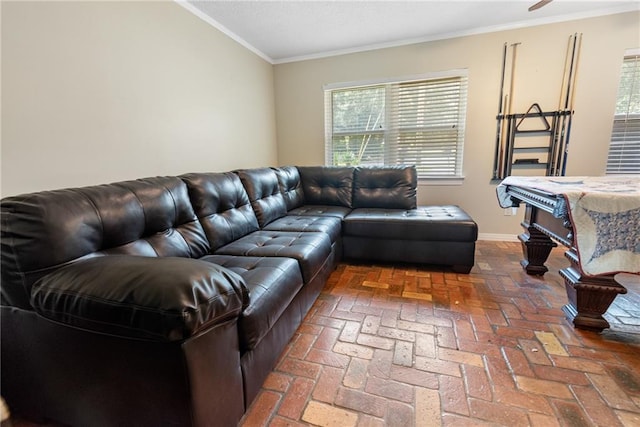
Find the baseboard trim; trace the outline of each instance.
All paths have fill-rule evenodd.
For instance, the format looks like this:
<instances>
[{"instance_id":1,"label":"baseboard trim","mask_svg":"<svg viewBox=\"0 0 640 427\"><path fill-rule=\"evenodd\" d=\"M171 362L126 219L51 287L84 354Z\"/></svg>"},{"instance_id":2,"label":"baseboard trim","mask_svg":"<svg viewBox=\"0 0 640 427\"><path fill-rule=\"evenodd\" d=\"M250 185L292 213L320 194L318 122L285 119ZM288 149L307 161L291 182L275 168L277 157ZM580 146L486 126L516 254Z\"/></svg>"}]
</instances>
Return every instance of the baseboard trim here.
<instances>
[{"instance_id":1,"label":"baseboard trim","mask_svg":"<svg viewBox=\"0 0 640 427\"><path fill-rule=\"evenodd\" d=\"M517 235L513 234L506 234L486 233L478 233L478 240L489 241L501 241L514 242L518 242Z\"/></svg>"}]
</instances>

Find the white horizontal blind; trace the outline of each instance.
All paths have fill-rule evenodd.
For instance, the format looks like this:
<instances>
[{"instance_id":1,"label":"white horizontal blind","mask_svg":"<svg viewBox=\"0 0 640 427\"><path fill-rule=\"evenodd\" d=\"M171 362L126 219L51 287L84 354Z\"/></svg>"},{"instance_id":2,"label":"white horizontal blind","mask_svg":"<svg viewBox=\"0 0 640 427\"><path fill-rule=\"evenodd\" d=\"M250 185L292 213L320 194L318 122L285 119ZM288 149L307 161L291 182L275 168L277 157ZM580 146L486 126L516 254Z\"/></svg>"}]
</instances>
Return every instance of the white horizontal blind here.
<instances>
[{"instance_id":1,"label":"white horizontal blind","mask_svg":"<svg viewBox=\"0 0 640 427\"><path fill-rule=\"evenodd\" d=\"M394 125L390 134L390 159L392 163L405 164L415 164L420 177L453 177L461 175L462 165L462 154L467 94L466 79L459 77L395 84L391 86L390 116Z\"/></svg>"},{"instance_id":2,"label":"white horizontal blind","mask_svg":"<svg viewBox=\"0 0 640 427\"><path fill-rule=\"evenodd\" d=\"M640 174L640 55L632 55L624 58L620 82L618 91L616 108L606 170L606 174Z\"/></svg>"},{"instance_id":3,"label":"white horizontal blind","mask_svg":"<svg viewBox=\"0 0 640 427\"><path fill-rule=\"evenodd\" d=\"M326 164L335 166L354 165L380 165L415 164L420 178L462 177L462 155L467 93L467 74L457 73L452 76L393 83L325 90L325 142Z\"/></svg>"}]
</instances>

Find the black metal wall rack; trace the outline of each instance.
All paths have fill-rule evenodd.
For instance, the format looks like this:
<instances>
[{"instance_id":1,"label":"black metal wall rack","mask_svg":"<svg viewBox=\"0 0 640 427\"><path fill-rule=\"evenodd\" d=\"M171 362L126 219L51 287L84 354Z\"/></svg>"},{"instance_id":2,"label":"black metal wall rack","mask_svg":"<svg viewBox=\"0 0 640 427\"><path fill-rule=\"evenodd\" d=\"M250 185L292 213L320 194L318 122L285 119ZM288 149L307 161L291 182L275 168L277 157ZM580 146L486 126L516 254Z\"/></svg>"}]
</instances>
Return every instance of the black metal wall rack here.
<instances>
[{"instance_id":1,"label":"black metal wall rack","mask_svg":"<svg viewBox=\"0 0 640 427\"><path fill-rule=\"evenodd\" d=\"M530 174L522 170L544 170L545 176L565 176L569 142L571 132L576 81L582 40L582 34L569 35L563 71L561 89L557 110L544 112L538 103L533 103L525 113L512 113L517 49L520 43L510 44L512 60L508 61L509 44L504 43L503 48L500 89L496 131L496 143L494 158L492 181L499 181L511 175L513 169ZM538 136L538 138L527 144L526 137ZM504 92L508 80L508 93ZM507 69L511 70L507 76Z\"/></svg>"},{"instance_id":2,"label":"black metal wall rack","mask_svg":"<svg viewBox=\"0 0 640 427\"><path fill-rule=\"evenodd\" d=\"M495 180L511 175L513 169L544 169L547 176L559 175L564 159L566 148L565 139L562 130L564 128L563 124L572 113L572 111L565 110L544 112L536 102L524 113L501 115L496 116L500 127L502 121L506 121L506 136L504 146L494 162ZM538 137L534 145L528 145L524 142L527 137ZM513 154L530 155L525 157L515 156Z\"/></svg>"}]
</instances>

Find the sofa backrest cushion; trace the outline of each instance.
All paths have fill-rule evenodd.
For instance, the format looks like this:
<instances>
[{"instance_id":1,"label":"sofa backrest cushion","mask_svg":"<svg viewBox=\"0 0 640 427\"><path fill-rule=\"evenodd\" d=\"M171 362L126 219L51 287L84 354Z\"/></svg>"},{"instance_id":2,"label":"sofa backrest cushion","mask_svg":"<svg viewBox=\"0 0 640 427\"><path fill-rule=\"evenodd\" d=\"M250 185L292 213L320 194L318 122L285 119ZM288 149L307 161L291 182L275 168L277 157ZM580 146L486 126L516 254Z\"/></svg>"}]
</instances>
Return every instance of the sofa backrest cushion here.
<instances>
[{"instance_id":1,"label":"sofa backrest cushion","mask_svg":"<svg viewBox=\"0 0 640 427\"><path fill-rule=\"evenodd\" d=\"M148 256L165 256L198 258L208 253L209 243L191 205L186 185L178 177L157 177L97 186L41 192L6 198L1 201L1 224L0 228L2 271L2 303L30 309L29 297L33 283L43 276L79 259L95 256L117 254Z\"/></svg>"},{"instance_id":2,"label":"sofa backrest cushion","mask_svg":"<svg viewBox=\"0 0 640 427\"><path fill-rule=\"evenodd\" d=\"M324 167L298 167L301 179L305 200L305 204L318 205L326 205L343 206L348 208L352 207L353 176L354 168L350 167Z\"/></svg>"},{"instance_id":3,"label":"sofa backrest cushion","mask_svg":"<svg viewBox=\"0 0 640 427\"><path fill-rule=\"evenodd\" d=\"M236 171L247 193L260 227L264 227L273 221L286 215L287 210L284 198L281 194L277 176L271 168L257 168Z\"/></svg>"},{"instance_id":4,"label":"sofa backrest cushion","mask_svg":"<svg viewBox=\"0 0 640 427\"><path fill-rule=\"evenodd\" d=\"M353 208L375 208L398 209L414 209L417 205L417 174L415 166L386 166L384 167L357 167L354 172L353 197Z\"/></svg>"},{"instance_id":5,"label":"sofa backrest cushion","mask_svg":"<svg viewBox=\"0 0 640 427\"><path fill-rule=\"evenodd\" d=\"M291 210L304 205L305 200L300 175L297 167L293 166L284 166L286 167L274 168L277 177L281 192L285 201L287 211Z\"/></svg>"},{"instance_id":6,"label":"sofa backrest cushion","mask_svg":"<svg viewBox=\"0 0 640 427\"><path fill-rule=\"evenodd\" d=\"M259 229L258 222L246 192L238 176L232 172L224 173L193 173L180 176L187 185L194 210L202 225L210 244L211 252L231 242Z\"/></svg>"}]
</instances>

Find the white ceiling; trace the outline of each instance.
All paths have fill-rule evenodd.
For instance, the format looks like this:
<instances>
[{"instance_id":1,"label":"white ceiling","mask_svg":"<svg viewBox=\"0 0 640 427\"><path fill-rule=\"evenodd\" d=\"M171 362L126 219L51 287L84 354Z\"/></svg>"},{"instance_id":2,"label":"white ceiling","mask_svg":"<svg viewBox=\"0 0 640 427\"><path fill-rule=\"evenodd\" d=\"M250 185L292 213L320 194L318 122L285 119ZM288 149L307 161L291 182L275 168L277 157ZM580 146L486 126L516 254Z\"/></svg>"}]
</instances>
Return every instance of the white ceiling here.
<instances>
[{"instance_id":1,"label":"white ceiling","mask_svg":"<svg viewBox=\"0 0 640 427\"><path fill-rule=\"evenodd\" d=\"M447 38L610 14L640 9L640 1L628 1L556 0L535 11L529 12L527 8L539 0L489 1L485 0L465 1L406 0L384 1L361 0L357 1L329 1L307 0L285 1L265 0L261 1L227 0L176 0L181 5L270 62L275 64L353 52Z\"/></svg>"}]
</instances>

